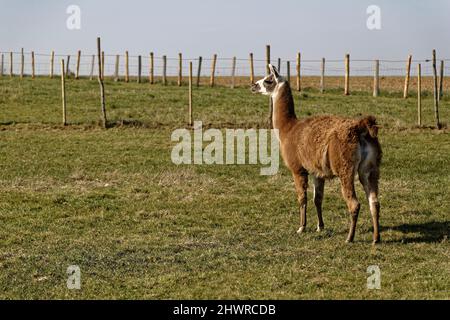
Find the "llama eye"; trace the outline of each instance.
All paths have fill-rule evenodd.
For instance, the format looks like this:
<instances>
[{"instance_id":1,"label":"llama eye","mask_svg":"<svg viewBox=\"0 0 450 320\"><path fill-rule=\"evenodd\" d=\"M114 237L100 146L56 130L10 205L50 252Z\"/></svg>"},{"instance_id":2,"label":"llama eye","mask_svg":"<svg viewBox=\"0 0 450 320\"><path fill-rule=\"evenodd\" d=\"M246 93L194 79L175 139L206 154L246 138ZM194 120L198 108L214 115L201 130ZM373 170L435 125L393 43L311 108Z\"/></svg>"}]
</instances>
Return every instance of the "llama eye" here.
<instances>
[{"instance_id":1,"label":"llama eye","mask_svg":"<svg viewBox=\"0 0 450 320\"><path fill-rule=\"evenodd\" d=\"M270 80L264 80L264 83L268 84L272 84L274 82Z\"/></svg>"}]
</instances>

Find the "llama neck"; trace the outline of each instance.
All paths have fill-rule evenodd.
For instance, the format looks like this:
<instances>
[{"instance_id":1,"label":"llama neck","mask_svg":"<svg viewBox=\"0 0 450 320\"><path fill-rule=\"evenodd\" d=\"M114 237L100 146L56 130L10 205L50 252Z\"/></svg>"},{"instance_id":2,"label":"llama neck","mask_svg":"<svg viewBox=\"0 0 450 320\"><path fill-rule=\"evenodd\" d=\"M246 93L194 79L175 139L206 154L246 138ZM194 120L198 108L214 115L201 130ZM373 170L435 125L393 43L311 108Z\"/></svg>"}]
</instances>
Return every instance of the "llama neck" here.
<instances>
[{"instance_id":1,"label":"llama neck","mask_svg":"<svg viewBox=\"0 0 450 320\"><path fill-rule=\"evenodd\" d=\"M273 112L272 116L273 120L273 128L278 129L280 133L280 137L291 128L294 123L295 123L297 118L295 113L294 104L292 93L288 82L283 82L277 86L276 90L272 96L273 106Z\"/></svg>"}]
</instances>

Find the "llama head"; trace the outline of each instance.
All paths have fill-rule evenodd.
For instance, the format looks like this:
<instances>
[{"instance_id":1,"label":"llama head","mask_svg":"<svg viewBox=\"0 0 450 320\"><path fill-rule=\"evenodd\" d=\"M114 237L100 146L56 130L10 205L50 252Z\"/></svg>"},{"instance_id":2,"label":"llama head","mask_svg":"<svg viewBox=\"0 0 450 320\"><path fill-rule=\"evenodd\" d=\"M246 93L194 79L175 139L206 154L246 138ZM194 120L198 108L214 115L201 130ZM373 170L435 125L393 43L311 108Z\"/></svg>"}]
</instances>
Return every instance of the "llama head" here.
<instances>
[{"instance_id":1,"label":"llama head","mask_svg":"<svg viewBox=\"0 0 450 320\"><path fill-rule=\"evenodd\" d=\"M253 84L251 88L253 93L260 93L264 95L270 95L274 93L277 86L285 81L285 79L281 76L279 74L277 70L273 65L269 64L268 66L270 71L269 75Z\"/></svg>"}]
</instances>

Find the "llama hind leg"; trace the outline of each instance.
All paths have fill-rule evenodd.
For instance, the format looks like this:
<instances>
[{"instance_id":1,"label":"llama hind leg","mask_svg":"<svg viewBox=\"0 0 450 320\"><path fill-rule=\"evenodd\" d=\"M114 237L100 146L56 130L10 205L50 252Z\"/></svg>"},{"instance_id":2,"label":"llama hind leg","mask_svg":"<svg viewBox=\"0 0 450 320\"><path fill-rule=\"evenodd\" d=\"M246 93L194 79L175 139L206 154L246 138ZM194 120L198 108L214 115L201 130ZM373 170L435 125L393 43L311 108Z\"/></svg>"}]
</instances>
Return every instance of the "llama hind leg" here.
<instances>
[{"instance_id":1,"label":"llama hind leg","mask_svg":"<svg viewBox=\"0 0 450 320\"><path fill-rule=\"evenodd\" d=\"M307 194L308 178L308 174L305 172L293 173L293 175L297 194L300 209L300 226L297 233L301 233L305 230L307 221L306 215L307 203Z\"/></svg>"},{"instance_id":2,"label":"llama hind leg","mask_svg":"<svg viewBox=\"0 0 450 320\"><path fill-rule=\"evenodd\" d=\"M317 177L313 176L314 192L314 203L316 208L318 219L317 231L319 232L323 230L324 228L324 224L322 216L322 206L324 191L324 186L325 180L322 178Z\"/></svg>"},{"instance_id":3,"label":"llama hind leg","mask_svg":"<svg viewBox=\"0 0 450 320\"><path fill-rule=\"evenodd\" d=\"M373 169L369 174L360 173L360 181L364 188L366 195L367 200L369 204L373 225L373 243L375 244L381 242L379 227L379 220L380 204L378 200L378 186L379 174L377 169Z\"/></svg>"},{"instance_id":4,"label":"llama hind leg","mask_svg":"<svg viewBox=\"0 0 450 320\"><path fill-rule=\"evenodd\" d=\"M360 204L356 196L354 184L354 174L348 175L342 178L341 179L341 188L343 196L348 208L351 218L350 227L346 242L353 242L360 208Z\"/></svg>"}]
</instances>

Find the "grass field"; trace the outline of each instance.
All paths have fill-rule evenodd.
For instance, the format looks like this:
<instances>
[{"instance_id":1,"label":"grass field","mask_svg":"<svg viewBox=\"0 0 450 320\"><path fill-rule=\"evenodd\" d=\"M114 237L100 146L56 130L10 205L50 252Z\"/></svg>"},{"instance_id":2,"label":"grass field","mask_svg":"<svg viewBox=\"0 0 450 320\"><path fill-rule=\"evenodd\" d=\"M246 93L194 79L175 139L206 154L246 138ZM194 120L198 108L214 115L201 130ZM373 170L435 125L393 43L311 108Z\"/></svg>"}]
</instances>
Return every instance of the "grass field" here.
<instances>
[{"instance_id":1,"label":"grass field","mask_svg":"<svg viewBox=\"0 0 450 320\"><path fill-rule=\"evenodd\" d=\"M281 298L290 299L360 298L365 299L450 299L450 130L432 130L434 123L432 95L426 91L423 100L423 128L416 128L416 98L400 99L401 92L383 92L378 99L363 91L356 91L346 98L338 88L322 94L312 89L294 95L298 117L324 113L348 115L374 114L381 125L380 138L384 152L380 190L382 243L372 247L370 215L359 184L357 191L362 204L355 244L344 244L349 218L336 180L326 183L324 206L325 232L315 233L316 216L309 191L308 230L300 236L296 234L299 219L292 177L283 165L277 175L268 177L259 175L260 165L209 165L175 166L169 157L174 143L169 140L173 129L185 127L188 89L184 87L106 82L107 106L111 126L107 131L97 127L100 114L97 82L69 80L67 84L69 127L60 127L61 115L59 81L46 79L25 80L1 78L0 86L0 299L82 298L169 299ZM220 128L264 127L267 121L268 97L250 94L248 88L201 87L194 91L194 119L203 121L205 126ZM81 290L69 290L66 286L68 265L78 265L81 270ZM367 290L367 268L377 264L381 271L381 290ZM447 128L450 117L450 97L445 95L441 104L441 120Z\"/></svg>"}]
</instances>

